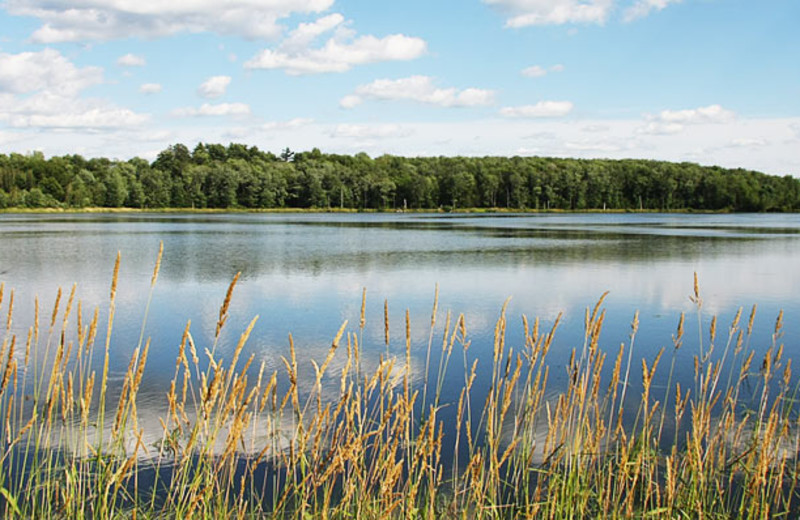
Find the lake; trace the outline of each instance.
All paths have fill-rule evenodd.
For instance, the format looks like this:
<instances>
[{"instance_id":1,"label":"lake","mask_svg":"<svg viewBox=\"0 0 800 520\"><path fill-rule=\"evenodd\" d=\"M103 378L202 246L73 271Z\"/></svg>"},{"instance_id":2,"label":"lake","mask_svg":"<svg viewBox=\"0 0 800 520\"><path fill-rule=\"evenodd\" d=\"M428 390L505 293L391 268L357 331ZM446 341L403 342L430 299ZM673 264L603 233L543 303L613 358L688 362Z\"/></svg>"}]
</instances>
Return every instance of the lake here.
<instances>
[{"instance_id":1,"label":"lake","mask_svg":"<svg viewBox=\"0 0 800 520\"><path fill-rule=\"evenodd\" d=\"M290 332L297 347L301 388L308 389L313 381L312 358L321 364L339 327L347 319L349 330L358 333L363 291L366 287L365 326L360 334L363 364L376 367L381 356L405 356L405 314L408 309L415 383L422 381L428 344L441 345L446 313L464 314L469 343L469 358L490 367L495 323L507 298L508 346L519 349L523 343L522 315L548 329L563 312L551 354L550 393L564 387L571 350L582 347L585 310L607 291L601 346L613 358L622 342L628 344L633 316L638 310L640 323L634 349L634 373L638 374L641 358L652 360L662 346L670 350L681 311L687 313L687 332L678 360L676 380L692 384L691 359L698 352L697 307L691 300L694 272L699 276L703 336L713 315L719 315L718 335L723 337L738 308L744 307L745 318L757 303L753 347L760 353L770 346L777 312L785 311L782 341L791 357L800 344L800 215L590 214L235 214L0 214L0 281L15 294L12 332L23 339L34 320L34 300L38 295L44 316L48 316L60 286L66 296L75 282L86 323L97 306L104 325L115 256L122 253L110 362L110 380L120 384L144 322L151 277L160 242L164 244L163 262L146 319L145 335L153 340L139 399L139 415L157 431L184 326L189 319L199 351L212 346L220 307L233 276L241 271L217 353L229 360L240 334L255 315L260 316L242 356L254 355L254 365L282 373ZM444 402L456 401L465 377L460 356L450 365L442 393ZM439 292L437 326L430 336L430 318L437 287ZM390 345L384 343L384 302L389 309ZM478 387L489 378L479 370ZM102 355L94 359L100 370Z\"/></svg>"}]
</instances>

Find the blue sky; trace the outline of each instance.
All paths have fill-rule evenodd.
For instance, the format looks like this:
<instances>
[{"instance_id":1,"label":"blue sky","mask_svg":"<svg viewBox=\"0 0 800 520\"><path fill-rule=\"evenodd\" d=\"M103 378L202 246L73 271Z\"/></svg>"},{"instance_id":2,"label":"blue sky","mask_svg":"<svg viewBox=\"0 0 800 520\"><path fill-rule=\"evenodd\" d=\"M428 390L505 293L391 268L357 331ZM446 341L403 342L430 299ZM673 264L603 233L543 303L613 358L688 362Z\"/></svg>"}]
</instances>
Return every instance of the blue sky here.
<instances>
[{"instance_id":1,"label":"blue sky","mask_svg":"<svg viewBox=\"0 0 800 520\"><path fill-rule=\"evenodd\" d=\"M416 155L523 155L659 159L748 168L800 177L800 4L794 0L447 0L393 2L356 0L109 0L0 0L0 153L42 151L48 156L71 153L126 159L137 155L150 159L172 143L243 142L267 150L320 148L325 152Z\"/></svg>"}]
</instances>

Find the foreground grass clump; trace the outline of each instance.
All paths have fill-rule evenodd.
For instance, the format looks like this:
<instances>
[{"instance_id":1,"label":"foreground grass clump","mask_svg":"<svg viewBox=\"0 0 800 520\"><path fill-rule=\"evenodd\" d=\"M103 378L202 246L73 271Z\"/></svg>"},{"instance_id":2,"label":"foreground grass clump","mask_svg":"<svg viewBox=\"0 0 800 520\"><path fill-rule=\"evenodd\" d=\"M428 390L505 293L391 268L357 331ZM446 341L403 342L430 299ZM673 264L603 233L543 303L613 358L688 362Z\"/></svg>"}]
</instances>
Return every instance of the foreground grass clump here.
<instances>
[{"instance_id":1,"label":"foreground grass clump","mask_svg":"<svg viewBox=\"0 0 800 520\"><path fill-rule=\"evenodd\" d=\"M74 287L63 299L60 291L51 313L41 317L37 301L34 321L24 339L13 334L14 294L0 286L0 306L5 305L0 370L0 512L5 517L52 518L572 518L687 517L762 518L797 515L800 433L790 360L783 360L782 316L778 317L765 355L757 357L751 344L755 307L744 324L739 312L720 341L715 318L699 335L691 389L673 383L676 356L684 341L684 316L680 316L670 352L634 363L638 316L633 319L630 338L609 361L599 343L605 316L601 300L586 312L584 343L571 354L567 387L548 392L548 357L560 319L546 331L523 317L524 343L507 346L505 307L496 323L491 359L473 359L464 316L438 320L438 299L434 300L428 350L421 383L413 377L409 313L405 318L404 357L389 357L390 331L387 309L384 326L386 353L374 369L363 369L364 302L358 327L348 332L346 321L334 338L326 359L312 361L314 380L300 382L297 356L291 337L283 371L271 374L241 355L257 318L243 331L229 361L216 350L238 277L234 278L221 307L212 344L197 345L187 323L177 349L173 376L165 397L159 432L145 431L136 403L151 346L143 331L119 388L109 377L109 361L115 309L118 257L111 286L107 323L100 323L98 309L86 320ZM442 387L448 368L463 366L463 384L457 401L442 402ZM667 365L667 387L653 385L658 370ZM700 317L702 302L695 282L694 300ZM488 384L477 385L478 374L488 374ZM161 253L150 284L155 287Z\"/></svg>"}]
</instances>

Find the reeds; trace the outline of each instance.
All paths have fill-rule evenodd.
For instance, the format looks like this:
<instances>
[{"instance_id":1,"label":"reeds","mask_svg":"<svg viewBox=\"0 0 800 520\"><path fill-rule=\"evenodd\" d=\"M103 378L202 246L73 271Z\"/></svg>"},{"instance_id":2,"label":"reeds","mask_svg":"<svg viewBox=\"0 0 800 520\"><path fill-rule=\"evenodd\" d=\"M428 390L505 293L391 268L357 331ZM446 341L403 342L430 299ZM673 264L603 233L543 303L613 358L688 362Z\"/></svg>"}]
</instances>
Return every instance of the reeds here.
<instances>
[{"instance_id":1,"label":"reeds","mask_svg":"<svg viewBox=\"0 0 800 520\"><path fill-rule=\"evenodd\" d=\"M692 388L674 382L677 355L684 354L687 324L681 313L668 357L666 385L659 385L664 349L642 359L633 351L639 327L638 314L632 318L630 340L616 348L603 348L604 297L585 312L583 344L571 346L565 387L548 390L551 370L547 355L556 348L561 316L548 325L522 317L523 341L509 344L507 301L496 322L492 345L473 347L465 317L448 312L440 321L436 288L422 378L412 376L411 317L406 311L405 337L391 341L388 302L383 303L384 346L364 346L366 290L357 331L340 326L324 359L310 360L314 381L301 382L297 350L291 335L281 371L269 374L245 348L259 318L255 317L240 335L228 361L216 348L226 324L239 275L234 277L221 306L211 345L196 345L189 322L183 330L157 431L146 431L136 403L152 347L143 330L117 393L109 392L108 363L120 260L118 256L112 277L102 368L98 377L92 363L100 319L97 308L86 316L74 286L63 308L60 290L41 341L38 303L25 340L12 333L13 293L0 284L0 312L6 312L0 357L0 512L4 517L133 518L572 518L689 517L762 518L797 515L800 438L796 385L781 342L784 316L779 315L765 350L754 348L755 306L744 326L738 312L722 338L718 337L716 317L704 328L698 283L692 296L699 315ZM464 381L453 400L445 399L445 382L460 377ZM381 353L373 368L362 359L367 351ZM160 250L149 289L154 290L161 260Z\"/></svg>"}]
</instances>

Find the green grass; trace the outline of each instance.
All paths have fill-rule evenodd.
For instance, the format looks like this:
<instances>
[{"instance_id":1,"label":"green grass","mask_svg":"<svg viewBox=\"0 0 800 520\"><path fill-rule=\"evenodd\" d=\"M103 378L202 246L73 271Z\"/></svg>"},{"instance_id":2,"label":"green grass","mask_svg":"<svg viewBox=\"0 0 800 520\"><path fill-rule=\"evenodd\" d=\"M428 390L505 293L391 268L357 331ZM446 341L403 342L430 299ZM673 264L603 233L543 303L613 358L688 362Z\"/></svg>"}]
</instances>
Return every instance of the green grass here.
<instances>
[{"instance_id":1,"label":"green grass","mask_svg":"<svg viewBox=\"0 0 800 520\"><path fill-rule=\"evenodd\" d=\"M433 384L413 384L409 313L398 337L385 317L385 345L364 345L365 305L355 327L345 322L333 339L326 358L312 361L313 380L302 381L292 338L281 370L272 374L241 355L258 317L242 332L230 359L223 359L215 349L225 329L238 278L234 279L220 308L213 342L198 345L186 323L157 431L148 431L136 405L151 346L143 330L120 388L111 395L108 369L115 310L118 257L110 290L108 321L100 324L97 310L85 312L73 288L69 295L60 293L50 313L38 308L25 338L13 335L14 293L0 288L0 338L0 433L0 512L7 518L467 518L764 518L797 516L800 432L795 384L781 343L782 315L777 320L765 355L756 359L753 346L754 307L746 323L740 312L722 335L715 319L705 328L700 317L703 303L696 283L692 297L697 309L697 341L692 388L672 383L676 357L686 338L686 319L679 315L670 348L647 360L637 356L638 315L633 318L629 342L616 348L602 348L600 338L605 318L602 299L585 313L583 344L572 351L567 388L550 391L548 354L554 345L560 318L546 328L537 320L523 318L524 342L508 345L505 306L496 324L491 359L477 359L470 349L469 325L462 314L439 320L438 293L433 306L423 380ZM447 371L464 371L458 401L443 403L442 390ZM376 368L365 370L361 352L385 351ZM489 375L488 390L477 390L477 373ZM668 374L666 388L652 385L662 370ZM446 407L454 411L455 421L441 419ZM161 253L149 289L156 285ZM757 399L744 399L744 388Z\"/></svg>"}]
</instances>

